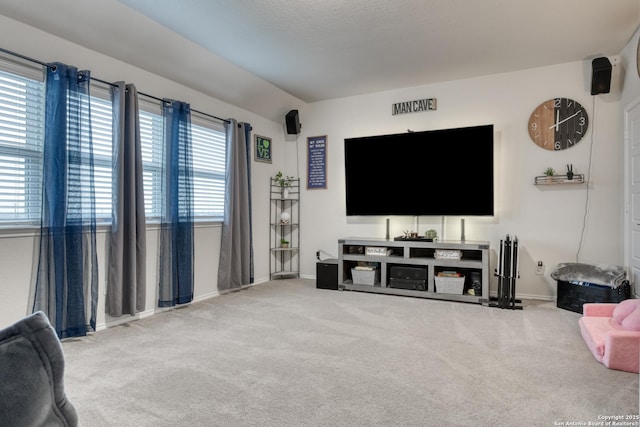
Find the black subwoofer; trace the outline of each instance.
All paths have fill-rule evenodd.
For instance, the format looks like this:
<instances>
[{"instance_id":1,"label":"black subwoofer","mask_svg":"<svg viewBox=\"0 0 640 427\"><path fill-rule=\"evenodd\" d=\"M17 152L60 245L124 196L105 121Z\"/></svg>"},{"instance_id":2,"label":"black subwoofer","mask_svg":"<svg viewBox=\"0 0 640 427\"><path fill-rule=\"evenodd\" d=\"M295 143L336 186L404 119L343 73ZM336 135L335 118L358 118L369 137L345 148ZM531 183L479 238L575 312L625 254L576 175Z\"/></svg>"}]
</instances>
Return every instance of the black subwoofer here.
<instances>
[{"instance_id":1,"label":"black subwoofer","mask_svg":"<svg viewBox=\"0 0 640 427\"><path fill-rule=\"evenodd\" d=\"M335 259L328 259L321 261L317 262L316 275L316 289L325 289L338 290L338 261Z\"/></svg>"}]
</instances>

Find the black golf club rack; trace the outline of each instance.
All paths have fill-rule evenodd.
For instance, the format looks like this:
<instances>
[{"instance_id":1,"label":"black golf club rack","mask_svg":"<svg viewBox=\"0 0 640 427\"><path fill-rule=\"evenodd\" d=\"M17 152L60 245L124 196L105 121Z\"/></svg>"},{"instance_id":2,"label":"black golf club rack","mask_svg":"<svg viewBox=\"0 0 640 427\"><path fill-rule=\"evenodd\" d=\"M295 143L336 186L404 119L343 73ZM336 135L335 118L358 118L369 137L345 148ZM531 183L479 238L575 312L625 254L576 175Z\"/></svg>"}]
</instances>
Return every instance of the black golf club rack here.
<instances>
[{"instance_id":1,"label":"black golf club rack","mask_svg":"<svg viewBox=\"0 0 640 427\"><path fill-rule=\"evenodd\" d=\"M489 307L495 307L505 309L520 310L524 308L520 305L521 301L515 298L516 288L516 281L519 277L518 263L519 249L517 235L513 239L507 234L505 239L500 241L500 245L498 267L495 271L495 274L498 278L498 297L490 297Z\"/></svg>"}]
</instances>

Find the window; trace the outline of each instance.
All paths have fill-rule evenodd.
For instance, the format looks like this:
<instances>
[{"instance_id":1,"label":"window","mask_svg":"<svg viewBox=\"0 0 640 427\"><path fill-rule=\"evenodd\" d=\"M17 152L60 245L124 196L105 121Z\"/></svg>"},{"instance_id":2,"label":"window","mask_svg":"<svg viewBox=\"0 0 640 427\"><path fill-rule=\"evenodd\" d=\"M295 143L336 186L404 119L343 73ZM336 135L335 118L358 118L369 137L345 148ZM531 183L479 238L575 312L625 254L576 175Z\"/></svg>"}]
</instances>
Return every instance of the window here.
<instances>
[{"instance_id":1,"label":"window","mask_svg":"<svg viewBox=\"0 0 640 427\"><path fill-rule=\"evenodd\" d=\"M219 221L223 219L224 210L226 134L223 125L208 119L196 113L192 113L191 129L192 137L194 216L195 221ZM145 206L147 220L159 221L162 207L161 181L163 164L162 160L164 143L163 134L163 119L160 104L140 101L140 121L144 178Z\"/></svg>"},{"instance_id":2,"label":"window","mask_svg":"<svg viewBox=\"0 0 640 427\"><path fill-rule=\"evenodd\" d=\"M43 69L15 63L5 59L0 59L0 224L9 225L38 225L41 216L42 172L42 158L43 154L45 87ZM92 93L97 92L102 96L91 96L92 135L93 139L96 206L96 217L102 222L109 222L111 218L111 184L112 180L111 151L111 139L112 127L111 106L106 89L101 91L92 87Z\"/></svg>"},{"instance_id":3,"label":"window","mask_svg":"<svg viewBox=\"0 0 640 427\"><path fill-rule=\"evenodd\" d=\"M113 124L112 107L108 91L103 88L99 88L92 85L91 90L91 121L94 161L94 174L95 196L96 218L99 223L110 223L112 211L112 177L113 173L112 158L112 128Z\"/></svg>"},{"instance_id":4,"label":"window","mask_svg":"<svg viewBox=\"0 0 640 427\"><path fill-rule=\"evenodd\" d=\"M39 223L41 211L42 175L42 155L44 135L44 76L42 68L30 66L0 58L0 224L13 225L34 225Z\"/></svg>"},{"instance_id":5,"label":"window","mask_svg":"<svg viewBox=\"0 0 640 427\"><path fill-rule=\"evenodd\" d=\"M192 135L193 179L194 193L194 219L199 220L222 220L224 215L224 204L226 165L225 159L226 153L226 135L223 125L201 117L197 113L193 113L191 129Z\"/></svg>"},{"instance_id":6,"label":"window","mask_svg":"<svg viewBox=\"0 0 640 427\"><path fill-rule=\"evenodd\" d=\"M42 171L45 95L44 71L41 66L7 56L0 56L0 226L39 225L41 214ZM225 131L223 125L201 114L192 113L192 139L194 202L194 220L199 221L222 221L224 212L225 172ZM90 103L92 124L91 135L93 144L96 218L99 223L110 223L112 208L112 108L108 88L92 82ZM161 188L163 145L163 119L159 103L141 99L139 103L140 109L140 133L142 146L144 191L146 215L149 222L156 222L160 220L163 197Z\"/></svg>"},{"instance_id":7,"label":"window","mask_svg":"<svg viewBox=\"0 0 640 427\"><path fill-rule=\"evenodd\" d=\"M143 178L145 205L145 211L147 222L152 221L156 222L160 220L162 210L162 187L161 183L163 162L162 163L163 131L163 119L159 104L139 100L139 113L141 146L141 150L143 165Z\"/></svg>"}]
</instances>

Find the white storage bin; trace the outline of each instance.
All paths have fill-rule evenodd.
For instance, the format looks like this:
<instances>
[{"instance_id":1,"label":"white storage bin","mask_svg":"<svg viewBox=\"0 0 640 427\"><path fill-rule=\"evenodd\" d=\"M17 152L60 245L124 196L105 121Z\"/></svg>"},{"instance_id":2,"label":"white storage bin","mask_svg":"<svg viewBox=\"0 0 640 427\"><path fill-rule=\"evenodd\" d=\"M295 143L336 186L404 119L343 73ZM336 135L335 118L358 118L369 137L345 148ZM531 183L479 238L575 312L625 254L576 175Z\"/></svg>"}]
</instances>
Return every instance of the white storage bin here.
<instances>
[{"instance_id":1,"label":"white storage bin","mask_svg":"<svg viewBox=\"0 0 640 427\"><path fill-rule=\"evenodd\" d=\"M465 277L439 277L435 276L435 287L436 293L459 294L463 294L464 287Z\"/></svg>"},{"instance_id":2,"label":"white storage bin","mask_svg":"<svg viewBox=\"0 0 640 427\"><path fill-rule=\"evenodd\" d=\"M365 285L369 285L373 286L375 284L377 276L377 270L357 270L354 268L351 269L352 274L353 284Z\"/></svg>"}]
</instances>

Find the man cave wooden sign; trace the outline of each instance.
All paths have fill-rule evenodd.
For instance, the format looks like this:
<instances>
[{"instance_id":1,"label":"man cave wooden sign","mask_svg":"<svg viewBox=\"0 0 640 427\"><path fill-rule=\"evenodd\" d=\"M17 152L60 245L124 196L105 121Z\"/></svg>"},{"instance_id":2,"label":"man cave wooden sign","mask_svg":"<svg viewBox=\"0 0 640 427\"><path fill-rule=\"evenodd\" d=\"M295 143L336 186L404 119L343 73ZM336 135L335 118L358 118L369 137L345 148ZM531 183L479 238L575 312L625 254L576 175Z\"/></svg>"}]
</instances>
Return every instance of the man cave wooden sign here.
<instances>
[{"instance_id":1,"label":"man cave wooden sign","mask_svg":"<svg viewBox=\"0 0 640 427\"><path fill-rule=\"evenodd\" d=\"M428 98L424 99L396 103L392 105L392 115L395 115L408 113L428 111L437 109L437 100L434 98Z\"/></svg>"}]
</instances>

